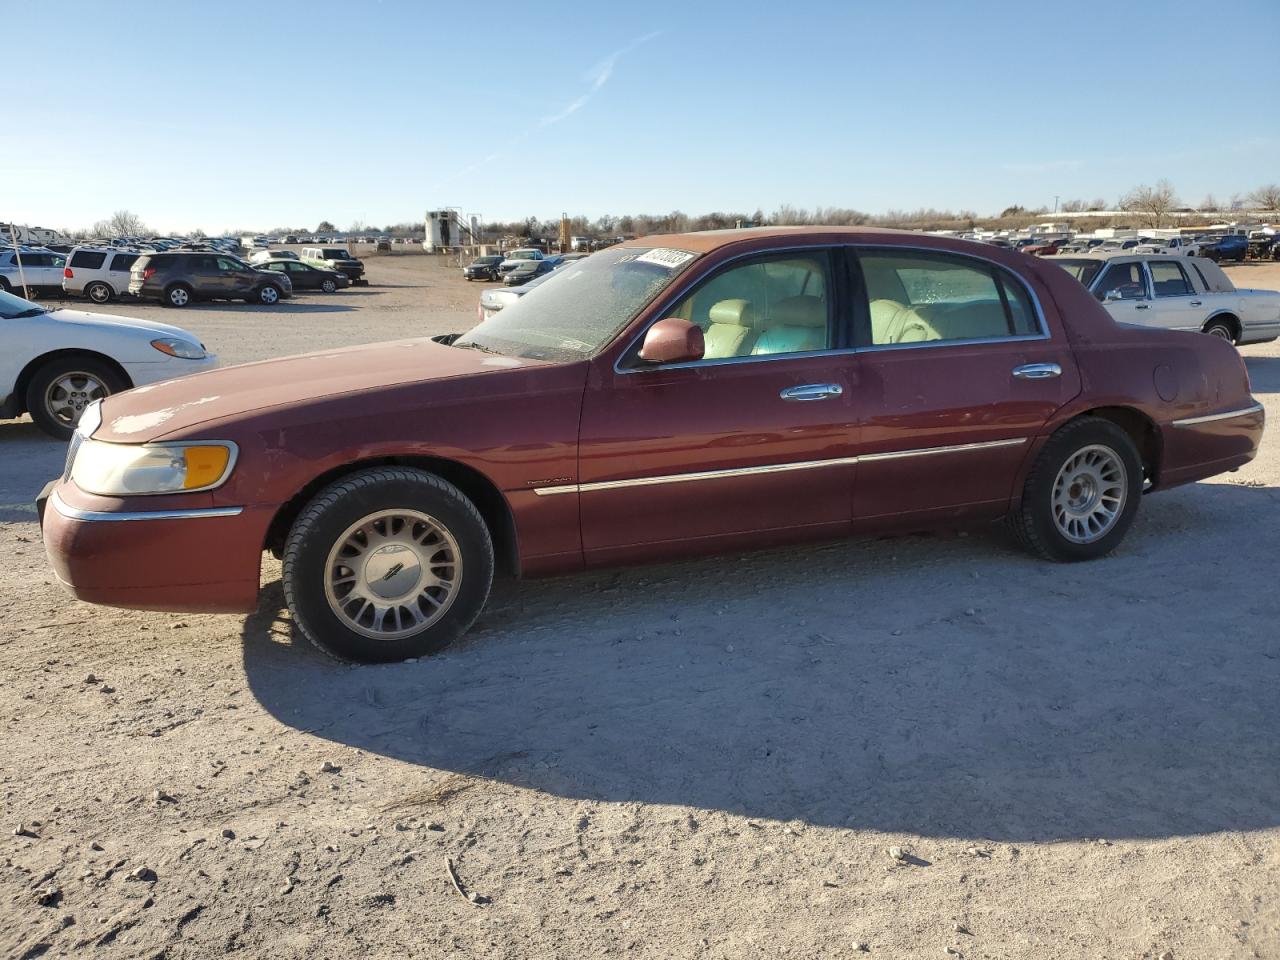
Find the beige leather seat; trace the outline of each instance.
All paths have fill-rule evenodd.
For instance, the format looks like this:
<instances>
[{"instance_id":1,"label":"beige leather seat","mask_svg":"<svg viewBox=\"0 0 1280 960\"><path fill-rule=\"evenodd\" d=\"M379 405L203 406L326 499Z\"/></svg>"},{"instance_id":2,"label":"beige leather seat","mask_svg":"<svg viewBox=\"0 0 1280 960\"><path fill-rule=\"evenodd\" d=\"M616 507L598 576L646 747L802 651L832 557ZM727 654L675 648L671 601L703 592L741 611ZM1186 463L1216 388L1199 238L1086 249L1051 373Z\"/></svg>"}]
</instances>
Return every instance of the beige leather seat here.
<instances>
[{"instance_id":1,"label":"beige leather seat","mask_svg":"<svg viewBox=\"0 0 1280 960\"><path fill-rule=\"evenodd\" d=\"M893 300L879 299L871 301L870 308L872 335L872 343L878 345L918 342L941 339L940 335L928 322L913 309Z\"/></svg>"},{"instance_id":2,"label":"beige leather seat","mask_svg":"<svg viewBox=\"0 0 1280 960\"><path fill-rule=\"evenodd\" d=\"M823 350L828 346L826 304L822 297L802 295L783 299L770 308L768 317L762 321L762 330L752 350L752 355L805 352Z\"/></svg>"},{"instance_id":3,"label":"beige leather seat","mask_svg":"<svg viewBox=\"0 0 1280 960\"><path fill-rule=\"evenodd\" d=\"M749 354L750 343L748 338L753 338L756 330L756 316L751 302L744 299L727 299L715 303L709 310L709 324L704 333L705 347L704 358L709 359L743 356Z\"/></svg>"}]
</instances>

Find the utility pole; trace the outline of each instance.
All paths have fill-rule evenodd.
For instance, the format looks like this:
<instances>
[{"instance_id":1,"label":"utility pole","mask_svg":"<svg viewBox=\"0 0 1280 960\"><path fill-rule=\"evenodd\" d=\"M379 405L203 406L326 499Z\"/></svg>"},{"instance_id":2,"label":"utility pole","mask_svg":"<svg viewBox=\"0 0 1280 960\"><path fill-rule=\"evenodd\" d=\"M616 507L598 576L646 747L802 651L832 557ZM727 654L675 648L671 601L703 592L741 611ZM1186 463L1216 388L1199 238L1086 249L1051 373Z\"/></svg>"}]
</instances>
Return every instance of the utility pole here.
<instances>
[{"instance_id":1,"label":"utility pole","mask_svg":"<svg viewBox=\"0 0 1280 960\"><path fill-rule=\"evenodd\" d=\"M1054 207L1053 211L1055 215L1058 211L1059 199L1060 199L1059 195L1055 195Z\"/></svg>"}]
</instances>

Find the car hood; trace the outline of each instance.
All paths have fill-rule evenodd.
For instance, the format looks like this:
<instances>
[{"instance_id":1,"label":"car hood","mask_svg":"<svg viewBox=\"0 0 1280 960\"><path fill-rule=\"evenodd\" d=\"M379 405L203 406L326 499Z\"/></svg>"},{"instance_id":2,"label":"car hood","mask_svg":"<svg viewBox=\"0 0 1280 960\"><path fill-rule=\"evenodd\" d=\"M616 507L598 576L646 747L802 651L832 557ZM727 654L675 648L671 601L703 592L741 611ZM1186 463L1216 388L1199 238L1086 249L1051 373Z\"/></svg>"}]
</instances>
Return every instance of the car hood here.
<instances>
[{"instance_id":1,"label":"car hood","mask_svg":"<svg viewBox=\"0 0 1280 960\"><path fill-rule=\"evenodd\" d=\"M60 323L91 328L134 329L142 333L178 337L196 343L201 343L196 335L177 326L130 317L65 309L58 309L46 314L47 319Z\"/></svg>"},{"instance_id":2,"label":"car hood","mask_svg":"<svg viewBox=\"0 0 1280 960\"><path fill-rule=\"evenodd\" d=\"M425 339L412 339L337 349L228 367L145 386L104 399L101 425L94 434L95 439L132 443L150 442L206 422L245 415L268 408L284 407L402 384L480 375L523 367L543 366L543 362L494 355L475 350L450 347Z\"/></svg>"}]
</instances>

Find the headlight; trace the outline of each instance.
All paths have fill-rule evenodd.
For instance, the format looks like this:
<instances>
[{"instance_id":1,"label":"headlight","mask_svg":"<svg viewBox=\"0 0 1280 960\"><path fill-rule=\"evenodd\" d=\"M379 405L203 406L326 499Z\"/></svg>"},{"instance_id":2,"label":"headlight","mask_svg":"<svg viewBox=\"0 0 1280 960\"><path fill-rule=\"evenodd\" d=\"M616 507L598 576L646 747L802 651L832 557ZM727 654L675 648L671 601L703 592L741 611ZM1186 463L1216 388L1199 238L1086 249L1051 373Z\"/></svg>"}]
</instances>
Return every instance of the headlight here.
<instances>
[{"instance_id":1,"label":"headlight","mask_svg":"<svg viewBox=\"0 0 1280 960\"><path fill-rule=\"evenodd\" d=\"M233 442L219 441L142 445L108 443L85 439L76 453L71 475L76 485L86 492L103 496L121 496L186 492L212 489L222 484L230 474L239 450Z\"/></svg>"},{"instance_id":2,"label":"headlight","mask_svg":"<svg viewBox=\"0 0 1280 960\"><path fill-rule=\"evenodd\" d=\"M201 345L177 338L161 338L151 341L151 346L157 350L171 357L193 360L203 359L208 355Z\"/></svg>"}]
</instances>

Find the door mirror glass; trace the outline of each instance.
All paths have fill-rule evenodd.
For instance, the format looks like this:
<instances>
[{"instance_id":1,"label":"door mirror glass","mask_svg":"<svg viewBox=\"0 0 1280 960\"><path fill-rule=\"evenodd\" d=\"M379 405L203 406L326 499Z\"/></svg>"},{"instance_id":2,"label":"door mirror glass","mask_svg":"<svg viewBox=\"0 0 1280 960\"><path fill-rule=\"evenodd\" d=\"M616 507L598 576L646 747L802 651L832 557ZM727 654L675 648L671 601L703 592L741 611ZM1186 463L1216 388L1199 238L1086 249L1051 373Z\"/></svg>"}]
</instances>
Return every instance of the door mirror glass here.
<instances>
[{"instance_id":1,"label":"door mirror glass","mask_svg":"<svg viewBox=\"0 0 1280 960\"><path fill-rule=\"evenodd\" d=\"M705 341L702 329L689 321L676 317L670 317L659 320L649 328L639 354L641 359L650 363L677 363L701 360L705 352Z\"/></svg>"},{"instance_id":2,"label":"door mirror glass","mask_svg":"<svg viewBox=\"0 0 1280 960\"><path fill-rule=\"evenodd\" d=\"M1118 289L1113 289L1105 293L1105 302L1114 302L1123 299L1122 292Z\"/></svg>"}]
</instances>

